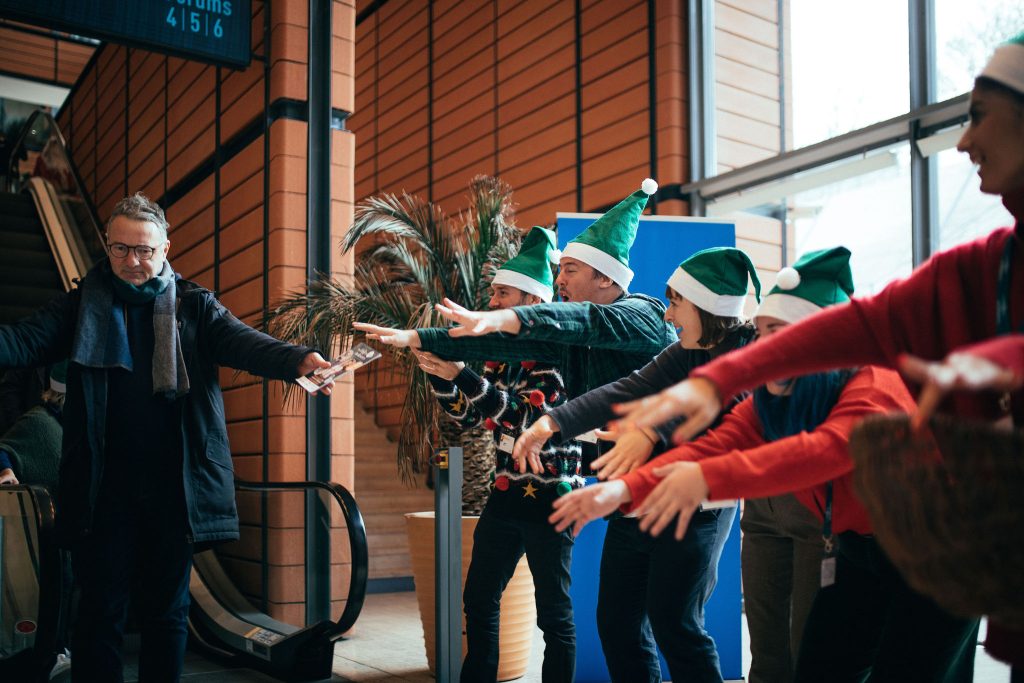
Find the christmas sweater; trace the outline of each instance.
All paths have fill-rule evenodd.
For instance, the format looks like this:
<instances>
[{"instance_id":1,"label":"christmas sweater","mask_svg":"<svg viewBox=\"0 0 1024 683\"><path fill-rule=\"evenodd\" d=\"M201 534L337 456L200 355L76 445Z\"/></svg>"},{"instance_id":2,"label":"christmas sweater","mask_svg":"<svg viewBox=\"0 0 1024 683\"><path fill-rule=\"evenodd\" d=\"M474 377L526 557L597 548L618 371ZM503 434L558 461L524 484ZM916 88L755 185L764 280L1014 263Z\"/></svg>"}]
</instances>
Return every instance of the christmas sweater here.
<instances>
[{"instance_id":1,"label":"christmas sweater","mask_svg":"<svg viewBox=\"0 0 1024 683\"><path fill-rule=\"evenodd\" d=\"M793 492L796 498L822 520L826 502L826 484L833 481L833 532L853 531L862 534L872 534L867 512L854 494L852 473L853 467L847 447L850 432L867 414L911 411L914 407L913 399L897 374L893 371L870 366L861 369L848 381L825 421L815 429L768 443L750 396L724 417L721 424L694 441L670 450L622 478L633 497L628 509L637 507L661 480L652 474L654 468L680 460L698 462L709 488L709 499L761 498Z\"/></svg>"},{"instance_id":2,"label":"christmas sweater","mask_svg":"<svg viewBox=\"0 0 1024 683\"><path fill-rule=\"evenodd\" d=\"M544 471L540 476L529 471L516 472L510 446L522 432L553 407L564 403L567 399L561 375L556 367L531 361L508 363L487 361L482 376L466 367L451 381L429 375L435 395L444 411L465 429L482 425L493 432L496 446L495 477L489 507L517 506L516 513L521 515L523 506L535 511L540 518L547 518L552 500L586 483L580 475L581 451L579 442L572 441L556 444L550 441L543 446L540 457Z\"/></svg>"},{"instance_id":3,"label":"christmas sweater","mask_svg":"<svg viewBox=\"0 0 1024 683\"><path fill-rule=\"evenodd\" d=\"M998 229L984 237L936 254L907 278L893 282L877 295L830 308L785 329L749 349L738 350L693 372L713 382L723 398L778 377L789 377L839 367L873 364L895 368L901 354L908 353L930 360L940 360L953 351L972 351L1021 375L1024 370L1024 294L1024 188L1003 196L1003 203L1015 219L1015 227ZM943 401L940 412L994 422L1006 417L1008 405L1015 425L1024 426L1024 390L1017 390L1006 400L998 392L955 392ZM1024 630L1009 629L992 622L985 646L996 658L1024 666ZM996 324L1000 265L1009 240L1014 242L1006 304L1011 335L999 335ZM915 394L919 386L910 385Z\"/></svg>"}]
</instances>

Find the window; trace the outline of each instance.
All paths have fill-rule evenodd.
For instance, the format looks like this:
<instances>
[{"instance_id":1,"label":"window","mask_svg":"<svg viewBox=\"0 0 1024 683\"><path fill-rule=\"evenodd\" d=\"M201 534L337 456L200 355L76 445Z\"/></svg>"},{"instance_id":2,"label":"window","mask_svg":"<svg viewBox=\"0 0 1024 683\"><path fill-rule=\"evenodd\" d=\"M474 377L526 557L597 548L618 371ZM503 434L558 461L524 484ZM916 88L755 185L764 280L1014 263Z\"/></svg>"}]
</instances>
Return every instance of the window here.
<instances>
[{"instance_id":1,"label":"window","mask_svg":"<svg viewBox=\"0 0 1024 683\"><path fill-rule=\"evenodd\" d=\"M1017 0L935 0L936 40L937 101L942 101L971 90L974 78L984 65L998 44L1012 37L1024 29L1024 4Z\"/></svg>"}]
</instances>

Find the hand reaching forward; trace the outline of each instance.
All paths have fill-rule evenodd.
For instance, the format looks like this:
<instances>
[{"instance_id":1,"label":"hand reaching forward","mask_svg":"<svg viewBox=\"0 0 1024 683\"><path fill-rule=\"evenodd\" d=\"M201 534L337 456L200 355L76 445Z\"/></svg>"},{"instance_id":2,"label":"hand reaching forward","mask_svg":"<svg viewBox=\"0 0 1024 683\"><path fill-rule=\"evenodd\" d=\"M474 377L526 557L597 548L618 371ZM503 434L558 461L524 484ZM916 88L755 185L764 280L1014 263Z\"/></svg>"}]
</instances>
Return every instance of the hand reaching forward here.
<instances>
[{"instance_id":1,"label":"hand reaching forward","mask_svg":"<svg viewBox=\"0 0 1024 683\"><path fill-rule=\"evenodd\" d=\"M469 310L445 297L443 304L435 304L435 310L448 320L458 325L448 330L449 337L478 336L500 332L506 332L512 334L518 334L521 325L520 320L513 310L507 309L482 312Z\"/></svg>"},{"instance_id":2,"label":"hand reaching forward","mask_svg":"<svg viewBox=\"0 0 1024 683\"><path fill-rule=\"evenodd\" d=\"M421 344L420 338L416 330L404 330L379 326L361 322L353 322L353 328L365 333L367 339L379 341L384 344L399 347L420 348Z\"/></svg>"},{"instance_id":3,"label":"hand reaching forward","mask_svg":"<svg viewBox=\"0 0 1024 683\"><path fill-rule=\"evenodd\" d=\"M432 353L415 349L411 350L415 357L420 368L427 373L441 378L450 381L454 380L465 366L465 363L459 362L447 361Z\"/></svg>"},{"instance_id":4,"label":"hand reaching forward","mask_svg":"<svg viewBox=\"0 0 1024 683\"><path fill-rule=\"evenodd\" d=\"M1020 387L1024 379L1016 376L1013 371L1002 367L982 357L963 352L953 352L940 362L930 362L907 354L900 358L900 369L906 377L923 385L918 401L918 408L912 420L913 429L919 429L926 424L948 392L959 390L979 391L984 390L1011 391Z\"/></svg>"},{"instance_id":5,"label":"hand reaching forward","mask_svg":"<svg viewBox=\"0 0 1024 683\"><path fill-rule=\"evenodd\" d=\"M709 490L699 464L692 462L677 462L655 468L653 474L663 479L635 510L640 519L639 529L657 537L673 520L677 519L674 538L681 541L686 532L690 520L693 514L707 498Z\"/></svg>"},{"instance_id":6,"label":"hand reaching forward","mask_svg":"<svg viewBox=\"0 0 1024 683\"><path fill-rule=\"evenodd\" d=\"M549 415L544 415L536 421L528 428L522 432L515 442L512 455L518 472L526 472L527 465L534 474L543 474L543 468L540 458L540 453L544 445L559 429L558 425Z\"/></svg>"},{"instance_id":7,"label":"hand reaching forward","mask_svg":"<svg viewBox=\"0 0 1024 683\"><path fill-rule=\"evenodd\" d=\"M0 485L15 485L19 484L19 481L11 468L6 468L1 470L0 471Z\"/></svg>"},{"instance_id":8,"label":"hand reaching forward","mask_svg":"<svg viewBox=\"0 0 1024 683\"><path fill-rule=\"evenodd\" d=\"M673 441L678 444L692 439L713 422L721 410L722 402L713 383L703 378L699 377L682 381L654 395L634 401L614 406L615 412L621 416L616 428L620 430L634 428L654 428L673 418L686 417L685 422L673 433Z\"/></svg>"},{"instance_id":9,"label":"hand reaching forward","mask_svg":"<svg viewBox=\"0 0 1024 683\"><path fill-rule=\"evenodd\" d=\"M642 466L650 457L654 448L655 438L649 434L650 429L633 429L623 432L608 432L597 429L597 437L602 440L615 441L617 445L592 462L592 467L597 473L597 477L602 480L611 480L622 476Z\"/></svg>"},{"instance_id":10,"label":"hand reaching forward","mask_svg":"<svg viewBox=\"0 0 1024 683\"><path fill-rule=\"evenodd\" d=\"M553 504L554 511L549 517L549 522L555 525L556 531L560 532L571 526L573 535L578 536L584 526L589 522L614 512L617 508L631 500L630 491L623 481L600 483L575 490L555 500Z\"/></svg>"}]
</instances>

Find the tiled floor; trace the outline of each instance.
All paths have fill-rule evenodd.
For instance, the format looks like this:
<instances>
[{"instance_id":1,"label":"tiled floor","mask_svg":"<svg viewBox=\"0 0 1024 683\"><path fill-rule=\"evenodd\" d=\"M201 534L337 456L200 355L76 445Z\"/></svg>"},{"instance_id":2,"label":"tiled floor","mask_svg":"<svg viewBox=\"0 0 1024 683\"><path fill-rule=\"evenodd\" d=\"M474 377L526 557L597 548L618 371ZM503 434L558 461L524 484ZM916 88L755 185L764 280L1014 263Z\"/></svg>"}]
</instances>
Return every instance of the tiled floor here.
<instances>
[{"instance_id":1,"label":"tiled floor","mask_svg":"<svg viewBox=\"0 0 1024 683\"><path fill-rule=\"evenodd\" d=\"M368 595L362 614L350 638L336 644L332 682L376 683L390 682L434 683L435 679L428 671L417 604L413 592ZM269 683L276 680L252 670L223 667L190 653L186 663L186 673L183 683ZM979 646L975 683L1007 683L1010 672L1006 666L989 658ZM538 629L535 634L529 667L520 683L539 683L543 642ZM137 670L130 656L125 677L129 683L137 680ZM744 672L749 666L749 659L746 626L744 621L743 635L744 651Z\"/></svg>"}]
</instances>

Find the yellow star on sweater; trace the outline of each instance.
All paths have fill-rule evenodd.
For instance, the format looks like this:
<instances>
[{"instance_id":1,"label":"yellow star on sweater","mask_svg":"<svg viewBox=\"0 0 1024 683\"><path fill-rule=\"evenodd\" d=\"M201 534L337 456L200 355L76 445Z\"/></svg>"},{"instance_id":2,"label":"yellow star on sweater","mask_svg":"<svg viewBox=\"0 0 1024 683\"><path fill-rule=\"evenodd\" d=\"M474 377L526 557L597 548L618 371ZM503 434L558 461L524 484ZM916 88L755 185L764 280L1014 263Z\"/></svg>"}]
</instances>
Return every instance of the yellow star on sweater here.
<instances>
[{"instance_id":1,"label":"yellow star on sweater","mask_svg":"<svg viewBox=\"0 0 1024 683\"><path fill-rule=\"evenodd\" d=\"M535 492L536 494L537 489L533 487L532 482L528 482L526 487L524 489L524 497L532 497L536 499Z\"/></svg>"},{"instance_id":2,"label":"yellow star on sweater","mask_svg":"<svg viewBox=\"0 0 1024 683\"><path fill-rule=\"evenodd\" d=\"M464 402L464 395L460 393L458 399L455 403L450 403L450 410L454 412L461 412L463 408Z\"/></svg>"}]
</instances>

